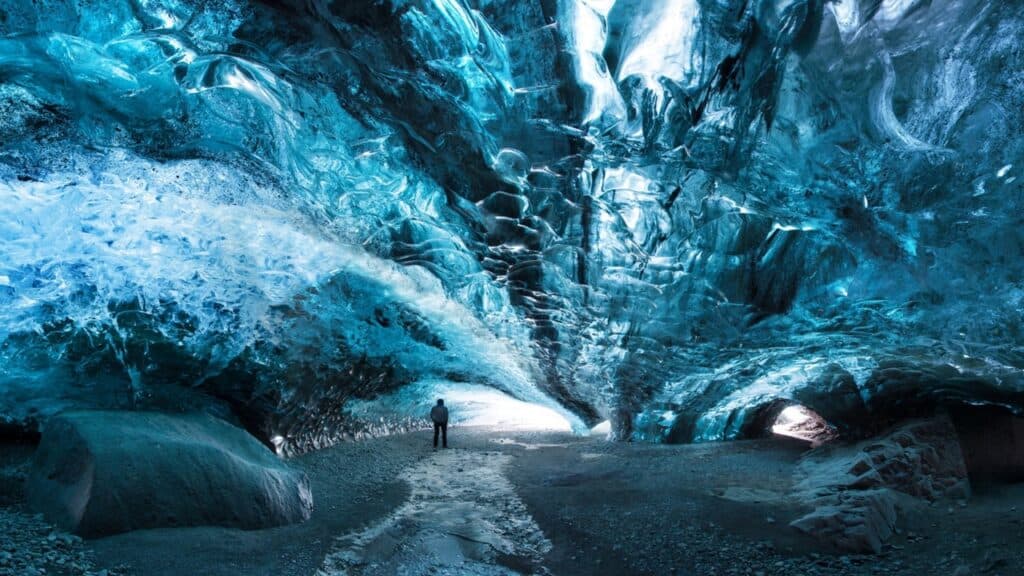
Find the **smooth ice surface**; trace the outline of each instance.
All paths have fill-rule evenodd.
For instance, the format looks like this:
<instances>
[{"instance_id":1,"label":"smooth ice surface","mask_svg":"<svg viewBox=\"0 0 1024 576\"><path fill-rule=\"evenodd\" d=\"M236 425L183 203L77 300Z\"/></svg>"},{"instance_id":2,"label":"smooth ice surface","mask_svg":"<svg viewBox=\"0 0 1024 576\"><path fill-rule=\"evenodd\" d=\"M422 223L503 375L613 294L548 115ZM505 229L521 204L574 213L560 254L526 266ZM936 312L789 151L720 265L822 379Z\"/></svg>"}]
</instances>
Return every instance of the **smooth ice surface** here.
<instances>
[{"instance_id":1,"label":"smooth ice surface","mask_svg":"<svg viewBox=\"0 0 1024 576\"><path fill-rule=\"evenodd\" d=\"M401 425L415 401L432 402L434 382L480 387L556 410L578 431L609 418L613 436L674 442L737 437L772 402L796 400L843 429L867 415L944 402L990 403L1022 408L1023 196L1024 53L1019 49L1024 18L1012 3L977 0L934 2L675 0L385 0L380 2L191 0L0 2L0 418L17 422L37 420L68 406L202 408L234 419L287 452L322 445L344 436Z\"/></svg>"}]
</instances>

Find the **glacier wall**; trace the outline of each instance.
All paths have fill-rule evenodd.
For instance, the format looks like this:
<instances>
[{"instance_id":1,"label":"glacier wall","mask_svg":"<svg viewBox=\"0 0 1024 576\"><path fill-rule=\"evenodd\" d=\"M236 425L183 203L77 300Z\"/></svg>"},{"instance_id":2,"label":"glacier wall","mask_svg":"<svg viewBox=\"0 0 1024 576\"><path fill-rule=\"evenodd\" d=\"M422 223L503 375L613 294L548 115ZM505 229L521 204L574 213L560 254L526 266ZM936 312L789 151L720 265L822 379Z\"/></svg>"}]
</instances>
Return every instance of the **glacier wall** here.
<instances>
[{"instance_id":1,"label":"glacier wall","mask_svg":"<svg viewBox=\"0 0 1024 576\"><path fill-rule=\"evenodd\" d=\"M362 413L401 425L412 402L437 391L483 386L562 413L579 431L609 417L619 438L683 441L743 437L764 407L781 400L807 404L841 428L942 403L994 404L1022 409L1022 170L1024 158L1024 56L1018 42L1024 18L1008 3L983 1L865 0L397 0L335 1L63 0L42 4L5 0L0 8L0 416L14 423L40 420L68 406L202 408L239 421L286 452L320 446L367 428Z\"/></svg>"}]
</instances>

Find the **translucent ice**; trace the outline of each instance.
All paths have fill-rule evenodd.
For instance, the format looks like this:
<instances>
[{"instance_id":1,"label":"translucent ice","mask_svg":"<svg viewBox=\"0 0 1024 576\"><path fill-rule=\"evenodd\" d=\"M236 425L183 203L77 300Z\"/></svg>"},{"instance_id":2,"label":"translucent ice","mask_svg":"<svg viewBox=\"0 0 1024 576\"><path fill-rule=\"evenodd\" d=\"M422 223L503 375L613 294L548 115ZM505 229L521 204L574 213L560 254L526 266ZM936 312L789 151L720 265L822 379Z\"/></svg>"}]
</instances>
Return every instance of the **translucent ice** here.
<instances>
[{"instance_id":1,"label":"translucent ice","mask_svg":"<svg viewBox=\"0 0 1024 576\"><path fill-rule=\"evenodd\" d=\"M612 435L673 441L742 437L765 405L795 399L841 428L872 412L903 410L917 403L994 403L1020 410L1024 300L1020 185L1015 170L1024 151L1024 54L1018 47L1024 19L1009 3L975 0L940 2L649 0L389 0L378 2L117 1L97 3L65 0L40 4L0 0L0 362L0 416L23 423L71 406L205 408L237 420L288 450L312 447L367 430L397 399L429 401L443 386L481 386L556 410L579 430L609 418Z\"/></svg>"}]
</instances>

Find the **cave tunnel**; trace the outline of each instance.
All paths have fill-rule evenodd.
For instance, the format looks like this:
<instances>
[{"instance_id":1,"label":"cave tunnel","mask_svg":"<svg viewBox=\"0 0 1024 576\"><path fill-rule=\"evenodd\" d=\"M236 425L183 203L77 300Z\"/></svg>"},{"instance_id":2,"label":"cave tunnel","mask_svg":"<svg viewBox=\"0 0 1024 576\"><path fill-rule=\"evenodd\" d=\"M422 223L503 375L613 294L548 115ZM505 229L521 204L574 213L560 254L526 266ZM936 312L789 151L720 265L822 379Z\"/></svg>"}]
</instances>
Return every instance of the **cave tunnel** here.
<instances>
[{"instance_id":1,"label":"cave tunnel","mask_svg":"<svg viewBox=\"0 0 1024 576\"><path fill-rule=\"evenodd\" d=\"M1015 2L975 0L0 0L0 575L504 575L677 574L694 575L1024 574L1024 225L1024 49L1024 16Z\"/></svg>"},{"instance_id":2,"label":"cave tunnel","mask_svg":"<svg viewBox=\"0 0 1024 576\"><path fill-rule=\"evenodd\" d=\"M819 414L810 408L790 400L775 400L756 409L749 422L745 424L740 437L753 438L777 437L793 439L815 447L837 439L839 435L835 427Z\"/></svg>"}]
</instances>

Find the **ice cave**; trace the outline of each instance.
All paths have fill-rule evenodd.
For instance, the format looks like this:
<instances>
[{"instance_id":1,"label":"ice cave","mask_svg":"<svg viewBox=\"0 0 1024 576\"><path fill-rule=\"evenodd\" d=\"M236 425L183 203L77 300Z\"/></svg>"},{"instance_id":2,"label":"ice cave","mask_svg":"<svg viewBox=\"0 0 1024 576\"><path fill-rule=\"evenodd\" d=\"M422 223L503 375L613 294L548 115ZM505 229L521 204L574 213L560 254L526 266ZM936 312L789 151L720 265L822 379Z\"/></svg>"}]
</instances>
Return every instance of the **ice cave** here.
<instances>
[{"instance_id":1,"label":"ice cave","mask_svg":"<svg viewBox=\"0 0 1024 576\"><path fill-rule=\"evenodd\" d=\"M1007 0L0 0L0 576L663 575L703 576L1024 575L1024 3Z\"/></svg>"}]
</instances>

